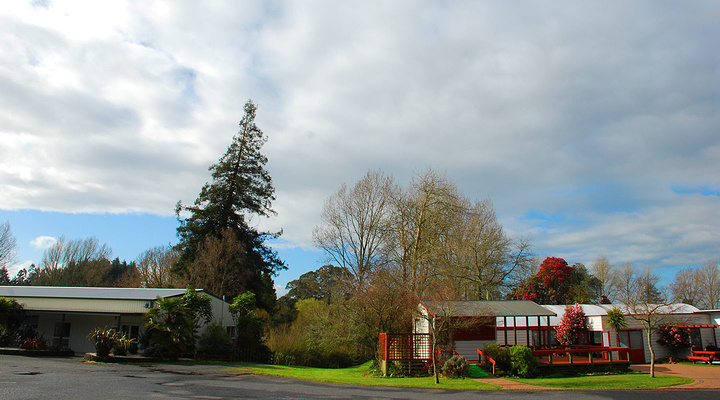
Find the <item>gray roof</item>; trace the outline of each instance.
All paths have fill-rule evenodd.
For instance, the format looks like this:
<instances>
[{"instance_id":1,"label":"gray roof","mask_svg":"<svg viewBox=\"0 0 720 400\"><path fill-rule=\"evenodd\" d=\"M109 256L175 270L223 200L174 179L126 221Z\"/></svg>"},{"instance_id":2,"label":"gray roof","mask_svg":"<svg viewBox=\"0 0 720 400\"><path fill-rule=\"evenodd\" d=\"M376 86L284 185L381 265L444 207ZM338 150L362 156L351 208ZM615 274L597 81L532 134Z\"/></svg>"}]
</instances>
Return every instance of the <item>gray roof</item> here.
<instances>
[{"instance_id":1,"label":"gray roof","mask_svg":"<svg viewBox=\"0 0 720 400\"><path fill-rule=\"evenodd\" d=\"M112 288L90 287L56 287L34 286L0 286L0 297L45 298L99 299L116 300L154 300L159 297L164 298L178 296L185 293L185 289L173 288L169 289L151 288Z\"/></svg>"},{"instance_id":2,"label":"gray roof","mask_svg":"<svg viewBox=\"0 0 720 400\"><path fill-rule=\"evenodd\" d=\"M430 312L437 316L441 316L445 315L457 317L492 316L555 316L555 313L531 301L525 300L508 300L506 301L446 301L442 302L434 301L421 301L421 305L425 306Z\"/></svg>"}]
</instances>

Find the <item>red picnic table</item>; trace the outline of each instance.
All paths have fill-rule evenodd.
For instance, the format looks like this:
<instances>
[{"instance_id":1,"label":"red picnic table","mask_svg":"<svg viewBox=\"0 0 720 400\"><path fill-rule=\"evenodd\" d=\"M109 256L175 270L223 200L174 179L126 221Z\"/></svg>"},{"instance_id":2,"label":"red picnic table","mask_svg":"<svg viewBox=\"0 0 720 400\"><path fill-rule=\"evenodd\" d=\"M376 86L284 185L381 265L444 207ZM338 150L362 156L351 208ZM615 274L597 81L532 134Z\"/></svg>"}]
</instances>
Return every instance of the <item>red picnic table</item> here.
<instances>
[{"instance_id":1,"label":"red picnic table","mask_svg":"<svg viewBox=\"0 0 720 400\"><path fill-rule=\"evenodd\" d=\"M714 351L692 350L692 356L686 357L695 364L697 361L701 361L710 364L714 361L720 361L720 351Z\"/></svg>"}]
</instances>

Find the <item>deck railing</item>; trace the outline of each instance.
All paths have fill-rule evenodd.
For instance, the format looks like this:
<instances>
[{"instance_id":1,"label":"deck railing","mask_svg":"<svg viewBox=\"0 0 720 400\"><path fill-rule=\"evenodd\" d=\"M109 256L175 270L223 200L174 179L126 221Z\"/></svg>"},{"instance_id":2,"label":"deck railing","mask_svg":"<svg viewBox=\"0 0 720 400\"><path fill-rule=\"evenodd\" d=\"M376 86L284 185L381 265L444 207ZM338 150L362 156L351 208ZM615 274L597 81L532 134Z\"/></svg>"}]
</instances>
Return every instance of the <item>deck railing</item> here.
<instances>
[{"instance_id":1,"label":"deck railing","mask_svg":"<svg viewBox=\"0 0 720 400\"><path fill-rule=\"evenodd\" d=\"M476 349L476 350L478 354L478 365L482 364L483 359L484 359L491 363L492 367L492 374L495 375L496 369L496 362L495 360L484 353L479 349Z\"/></svg>"},{"instance_id":2,"label":"deck railing","mask_svg":"<svg viewBox=\"0 0 720 400\"><path fill-rule=\"evenodd\" d=\"M534 350L532 352L539 362L547 365L562 364L577 364L626 363L630 362L629 355L630 347L615 347L593 346L578 345L570 348Z\"/></svg>"}]
</instances>

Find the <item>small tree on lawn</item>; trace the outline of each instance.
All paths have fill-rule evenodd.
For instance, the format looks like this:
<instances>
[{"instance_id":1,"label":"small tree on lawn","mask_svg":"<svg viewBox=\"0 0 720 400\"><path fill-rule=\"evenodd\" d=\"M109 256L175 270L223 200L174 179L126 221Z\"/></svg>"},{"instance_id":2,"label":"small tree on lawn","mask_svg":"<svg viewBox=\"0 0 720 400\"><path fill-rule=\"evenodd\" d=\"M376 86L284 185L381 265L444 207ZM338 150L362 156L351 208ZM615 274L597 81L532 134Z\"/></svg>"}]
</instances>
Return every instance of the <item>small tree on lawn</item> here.
<instances>
[{"instance_id":1,"label":"small tree on lawn","mask_svg":"<svg viewBox=\"0 0 720 400\"><path fill-rule=\"evenodd\" d=\"M585 323L585 314L582 308L579 304L574 304L576 305L566 307L565 312L557 329L556 339L561 346L565 347L580 343L583 334L586 328Z\"/></svg>"},{"instance_id":2,"label":"small tree on lawn","mask_svg":"<svg viewBox=\"0 0 720 400\"><path fill-rule=\"evenodd\" d=\"M646 340L650 354L650 371L651 377L655 378L655 353L651 336L658 328L674 318L672 314L677 310L678 305L673 305L667 294L657 289L655 285L658 279L648 267L641 275L637 275L633 274L629 276L627 285L628 289L622 293L621 300L625 303L629 316L639 322L642 326L646 335Z\"/></svg>"},{"instance_id":3,"label":"small tree on lawn","mask_svg":"<svg viewBox=\"0 0 720 400\"><path fill-rule=\"evenodd\" d=\"M453 302L438 302L438 305L433 312L428 309L426 314L421 312L419 315L421 319L425 319L428 323L432 339L431 348L431 354L433 361L433 373L436 384L439 384L439 369L437 365L438 361L436 353L441 337L446 336L451 326L453 319L452 317L455 313L455 308Z\"/></svg>"},{"instance_id":4,"label":"small tree on lawn","mask_svg":"<svg viewBox=\"0 0 720 400\"><path fill-rule=\"evenodd\" d=\"M421 319L427 321L432 337L431 349L433 358L433 371L435 383L439 385L439 374L440 370L437 365L439 360L437 356L438 348L442 344L451 340L450 337L453 330L460 329L464 329L475 326L485 324L488 322L486 318L480 316L485 314L481 308L474 310L475 317L460 316L458 308L460 303L456 301L449 301L441 300L437 301L426 302L426 312L419 312L417 316Z\"/></svg>"}]
</instances>

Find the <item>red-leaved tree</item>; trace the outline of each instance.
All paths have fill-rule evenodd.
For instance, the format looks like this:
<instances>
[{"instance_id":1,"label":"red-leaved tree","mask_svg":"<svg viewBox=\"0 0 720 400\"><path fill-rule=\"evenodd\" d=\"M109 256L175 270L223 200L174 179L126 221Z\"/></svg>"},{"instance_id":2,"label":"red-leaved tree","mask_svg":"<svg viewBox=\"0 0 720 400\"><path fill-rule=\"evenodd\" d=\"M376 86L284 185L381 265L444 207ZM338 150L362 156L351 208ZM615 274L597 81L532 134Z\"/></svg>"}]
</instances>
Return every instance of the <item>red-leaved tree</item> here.
<instances>
[{"instance_id":1,"label":"red-leaved tree","mask_svg":"<svg viewBox=\"0 0 720 400\"><path fill-rule=\"evenodd\" d=\"M542 304L566 304L572 288L572 284L571 280L574 267L568 265L564 259L555 257L547 257L540 266L538 273L530 277L527 282L519 286L514 292L514 298L522 300L530 300Z\"/></svg>"},{"instance_id":2,"label":"red-leaved tree","mask_svg":"<svg viewBox=\"0 0 720 400\"><path fill-rule=\"evenodd\" d=\"M576 305L566 307L565 312L557 329L556 338L559 344L564 347L580 343L585 330L586 330L585 321L586 316L582 308L579 304L574 304Z\"/></svg>"}]
</instances>

